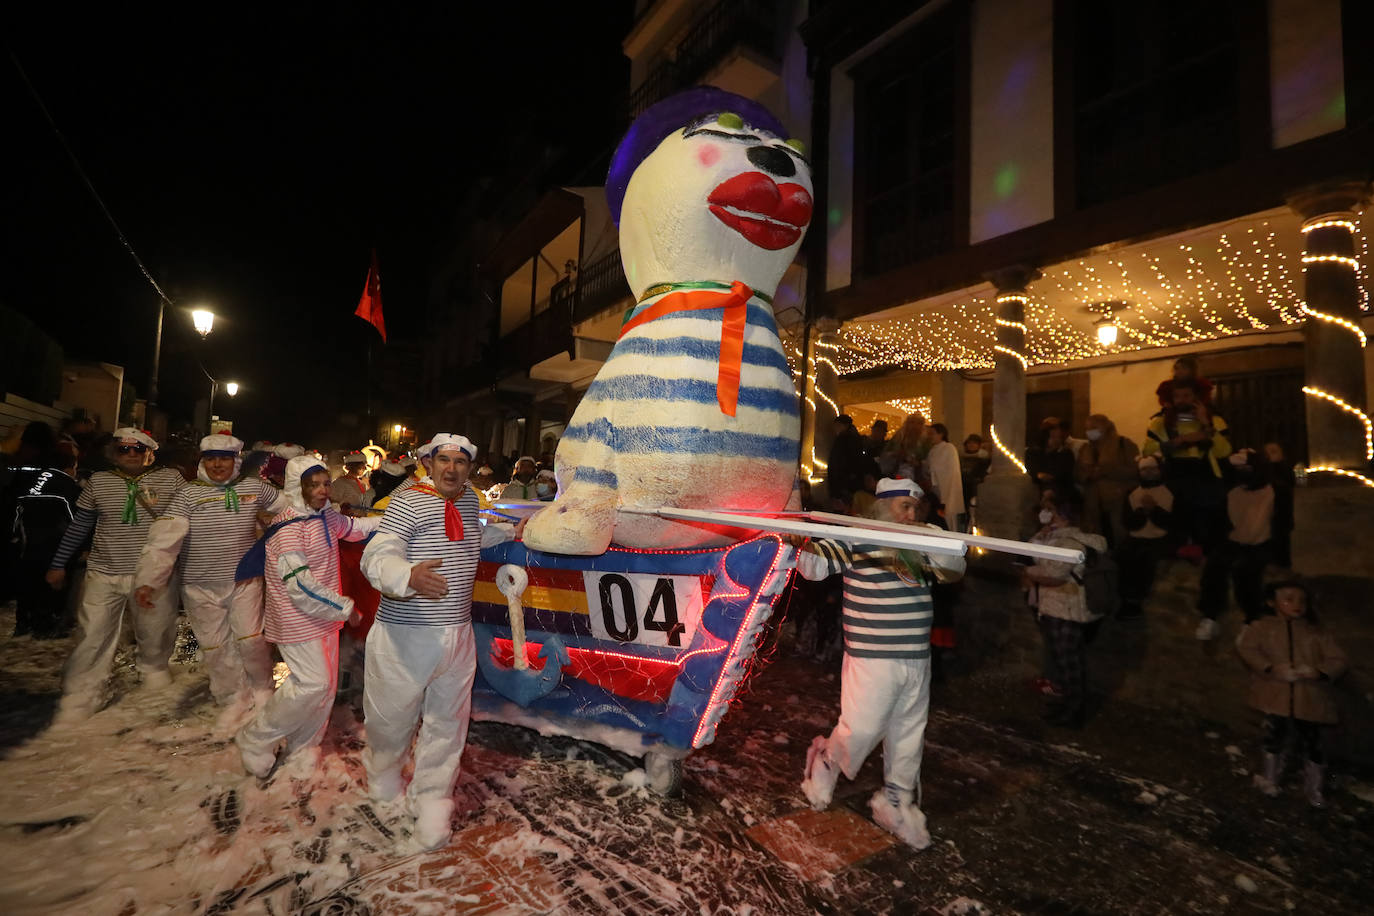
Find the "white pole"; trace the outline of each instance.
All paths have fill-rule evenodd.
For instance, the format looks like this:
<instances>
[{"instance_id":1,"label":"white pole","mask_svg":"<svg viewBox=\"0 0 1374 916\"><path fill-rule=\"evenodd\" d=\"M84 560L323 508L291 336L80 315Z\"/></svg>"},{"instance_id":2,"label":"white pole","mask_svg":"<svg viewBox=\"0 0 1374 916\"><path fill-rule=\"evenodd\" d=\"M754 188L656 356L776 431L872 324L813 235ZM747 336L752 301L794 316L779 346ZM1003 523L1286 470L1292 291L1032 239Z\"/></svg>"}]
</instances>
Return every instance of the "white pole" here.
<instances>
[{"instance_id":1,"label":"white pole","mask_svg":"<svg viewBox=\"0 0 1374 916\"><path fill-rule=\"evenodd\" d=\"M956 541L928 536L928 530L899 525L899 531L880 530L864 528L861 536L851 525L820 524L792 518L777 518L743 515L728 512L672 508L640 509L621 507L620 512L642 515L653 515L668 519L706 523L731 527L762 530L811 537L855 541L946 556L963 556L966 551L965 545ZM853 520L841 515L847 522Z\"/></svg>"}]
</instances>

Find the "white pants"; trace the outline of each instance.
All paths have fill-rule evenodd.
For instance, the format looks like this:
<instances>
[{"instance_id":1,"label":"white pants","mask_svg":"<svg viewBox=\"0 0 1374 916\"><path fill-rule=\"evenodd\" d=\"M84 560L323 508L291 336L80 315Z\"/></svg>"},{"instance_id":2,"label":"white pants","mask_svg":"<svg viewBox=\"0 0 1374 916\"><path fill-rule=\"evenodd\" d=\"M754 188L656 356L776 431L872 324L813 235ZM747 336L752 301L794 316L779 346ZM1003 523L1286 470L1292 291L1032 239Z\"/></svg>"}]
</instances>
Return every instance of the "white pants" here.
<instances>
[{"instance_id":1,"label":"white pants","mask_svg":"<svg viewBox=\"0 0 1374 916\"><path fill-rule=\"evenodd\" d=\"M290 674L252 721L240 731L237 741L247 753L270 753L280 740L286 739L285 757L301 749L319 745L326 730L335 696L339 638L337 632L311 641L277 645L278 650L290 670Z\"/></svg>"},{"instance_id":2,"label":"white pants","mask_svg":"<svg viewBox=\"0 0 1374 916\"><path fill-rule=\"evenodd\" d=\"M272 649L263 635L263 585L261 577L247 581L215 580L184 584L182 590L183 603L205 660L212 694L219 704L228 704L244 686L251 690L272 690Z\"/></svg>"},{"instance_id":3,"label":"white pants","mask_svg":"<svg viewBox=\"0 0 1374 916\"><path fill-rule=\"evenodd\" d=\"M175 644L177 607L170 589L158 597L150 609L140 608L134 598L134 575L113 575L87 570L78 616L79 636L64 669L63 690L65 695L93 704L110 673L121 630L125 607L133 612L133 627L137 644L137 668L143 675L168 671L168 661Z\"/></svg>"},{"instance_id":4,"label":"white pants","mask_svg":"<svg viewBox=\"0 0 1374 916\"><path fill-rule=\"evenodd\" d=\"M828 741L828 755L850 779L854 779L868 756L880 741L884 746L884 780L886 785L914 793L918 784L929 705L929 659L883 659L855 657L845 652L841 677L841 713Z\"/></svg>"},{"instance_id":5,"label":"white pants","mask_svg":"<svg viewBox=\"0 0 1374 916\"><path fill-rule=\"evenodd\" d=\"M445 800L451 796L457 779L470 717L472 688L476 669L475 636L471 625L433 627L389 624L377 620L369 632L366 645L364 705L367 748L364 757L371 792L375 798L388 799L399 791L401 772L419 721L419 731L414 748L414 774L407 793L414 806L429 800Z\"/></svg>"}]
</instances>

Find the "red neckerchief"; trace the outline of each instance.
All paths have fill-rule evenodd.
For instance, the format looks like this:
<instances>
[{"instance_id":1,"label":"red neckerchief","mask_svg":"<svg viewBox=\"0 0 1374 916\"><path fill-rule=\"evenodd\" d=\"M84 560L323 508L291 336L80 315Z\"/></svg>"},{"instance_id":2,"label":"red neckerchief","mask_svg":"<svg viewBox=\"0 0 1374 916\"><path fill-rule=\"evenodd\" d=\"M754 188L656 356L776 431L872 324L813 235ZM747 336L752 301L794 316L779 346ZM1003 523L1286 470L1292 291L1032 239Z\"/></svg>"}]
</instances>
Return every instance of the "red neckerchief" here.
<instances>
[{"instance_id":1,"label":"red neckerchief","mask_svg":"<svg viewBox=\"0 0 1374 916\"><path fill-rule=\"evenodd\" d=\"M744 332L746 327L747 305L754 291L743 283L737 281L732 284L731 291L723 295L716 290L706 290L674 292L664 296L642 312L624 323L620 332L620 338L634 328L670 313L717 308L724 308L719 359L717 391L719 408L728 416L736 416L741 374Z\"/></svg>"},{"instance_id":2,"label":"red neckerchief","mask_svg":"<svg viewBox=\"0 0 1374 916\"><path fill-rule=\"evenodd\" d=\"M450 500L445 497L436 489L430 485L417 483L411 488L439 498L445 502L445 531L447 538L451 541L461 541L464 536L464 528L461 515L456 505L456 499L463 497L462 490L454 500Z\"/></svg>"}]
</instances>

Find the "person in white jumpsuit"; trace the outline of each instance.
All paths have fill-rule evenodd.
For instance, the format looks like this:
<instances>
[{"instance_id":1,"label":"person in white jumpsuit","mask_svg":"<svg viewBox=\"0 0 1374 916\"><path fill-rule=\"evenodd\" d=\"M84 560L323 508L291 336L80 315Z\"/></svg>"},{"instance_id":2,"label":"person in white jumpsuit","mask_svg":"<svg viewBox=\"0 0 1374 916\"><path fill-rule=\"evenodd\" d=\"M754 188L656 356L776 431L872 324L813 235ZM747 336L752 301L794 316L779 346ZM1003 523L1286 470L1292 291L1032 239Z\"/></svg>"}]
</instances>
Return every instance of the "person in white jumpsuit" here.
<instances>
[{"instance_id":1,"label":"person in white jumpsuit","mask_svg":"<svg viewBox=\"0 0 1374 916\"><path fill-rule=\"evenodd\" d=\"M931 845L925 817L918 807L919 774L929 707L930 633L934 613L929 586L933 581L952 582L962 577L966 564L962 557L931 556L868 544L822 540L808 542L798 554L798 571L807 579L820 580L843 571L843 628L845 651L842 668L840 719L828 737L815 737L809 750L802 791L817 811L829 806L840 771L853 780L871 751L881 742L884 746L884 787L869 800L875 822L918 850ZM878 484L872 514L876 519L914 525L921 489L911 480L885 478Z\"/></svg>"},{"instance_id":2,"label":"person in white jumpsuit","mask_svg":"<svg viewBox=\"0 0 1374 916\"><path fill-rule=\"evenodd\" d=\"M197 480L181 489L150 531L135 573L139 605L150 607L167 588L174 567L180 562L182 602L205 659L213 697L226 711L226 721L234 727L255 701L260 707L272 693L272 650L262 633L263 605L262 579L235 582L236 565L256 539L259 513L274 514L290 505L285 495L257 476L239 479L243 441L229 435L216 434L202 438Z\"/></svg>"},{"instance_id":3,"label":"person in white jumpsuit","mask_svg":"<svg viewBox=\"0 0 1374 916\"><path fill-rule=\"evenodd\" d=\"M122 625L124 610L133 601L136 565L154 520L166 510L175 493L186 483L180 474L171 468L151 469L158 445L146 431L126 427L113 431L114 470L95 472L76 502L76 512L52 560L45 579L59 590L66 578L65 566L94 532L78 619L79 634L63 672L63 698L59 707L59 721L74 721L88 717L100 703L103 685L109 676ZM175 641L177 608L172 596L163 596L150 607L135 611L132 622L138 650L137 667L145 687L156 689L172 684L168 663Z\"/></svg>"},{"instance_id":4,"label":"person in white jumpsuit","mask_svg":"<svg viewBox=\"0 0 1374 916\"><path fill-rule=\"evenodd\" d=\"M463 436L440 432L420 452L431 481L392 494L378 530L363 554L362 571L383 596L366 644L364 711L368 745L364 757L371 799L382 804L397 803L403 792L415 822L414 838L425 849L439 848L449 840L454 804L452 798L467 733L477 656L471 619L472 594L481 547L511 539L515 530L506 525L479 525L478 498L467 483L476 447ZM401 773L414 741L414 768L410 785L404 788Z\"/></svg>"},{"instance_id":5,"label":"person in white jumpsuit","mask_svg":"<svg viewBox=\"0 0 1374 916\"><path fill-rule=\"evenodd\" d=\"M301 769L312 770L336 695L340 629L353 613L353 601L340 593L339 540L362 540L378 526L381 518L355 519L341 515L331 507L329 474L324 462L309 454L289 460L284 481L289 507L274 517L265 548L265 635L277 648L291 673L235 739L247 772L265 778L277 763L279 745L285 744L279 759L300 761Z\"/></svg>"}]
</instances>

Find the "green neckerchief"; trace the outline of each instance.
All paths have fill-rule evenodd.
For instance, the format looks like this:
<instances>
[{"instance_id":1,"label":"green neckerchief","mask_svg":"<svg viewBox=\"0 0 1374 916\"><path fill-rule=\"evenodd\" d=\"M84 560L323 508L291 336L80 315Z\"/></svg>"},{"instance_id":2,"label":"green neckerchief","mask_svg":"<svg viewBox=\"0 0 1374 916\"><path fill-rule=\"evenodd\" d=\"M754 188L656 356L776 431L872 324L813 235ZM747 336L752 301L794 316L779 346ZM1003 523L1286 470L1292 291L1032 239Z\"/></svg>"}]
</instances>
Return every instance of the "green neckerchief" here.
<instances>
[{"instance_id":1,"label":"green neckerchief","mask_svg":"<svg viewBox=\"0 0 1374 916\"><path fill-rule=\"evenodd\" d=\"M638 305L650 298L672 292L687 290L714 289L727 291L733 289L732 284L723 283L716 281L692 281L688 282L655 284L646 289L638 298L635 304L630 307L625 313L622 324L629 321ZM773 301L772 297L757 291L752 291L753 298L757 298L771 306Z\"/></svg>"},{"instance_id":2,"label":"green neckerchief","mask_svg":"<svg viewBox=\"0 0 1374 916\"><path fill-rule=\"evenodd\" d=\"M898 548L896 554L899 561L912 575L918 585L929 586L929 579L925 568L925 564L921 562L916 553Z\"/></svg>"},{"instance_id":3,"label":"green neckerchief","mask_svg":"<svg viewBox=\"0 0 1374 916\"><path fill-rule=\"evenodd\" d=\"M225 511L238 512L240 507L240 499L234 487L239 480L233 480L223 485L198 480L194 481L195 485L210 487L223 490L225 497L224 505Z\"/></svg>"},{"instance_id":4,"label":"green neckerchief","mask_svg":"<svg viewBox=\"0 0 1374 916\"><path fill-rule=\"evenodd\" d=\"M127 525L137 525L139 521L137 508L138 502L137 498L140 486L141 475L132 477L115 468L115 474L126 482L127 491L126 498L121 517L121 523Z\"/></svg>"}]
</instances>

